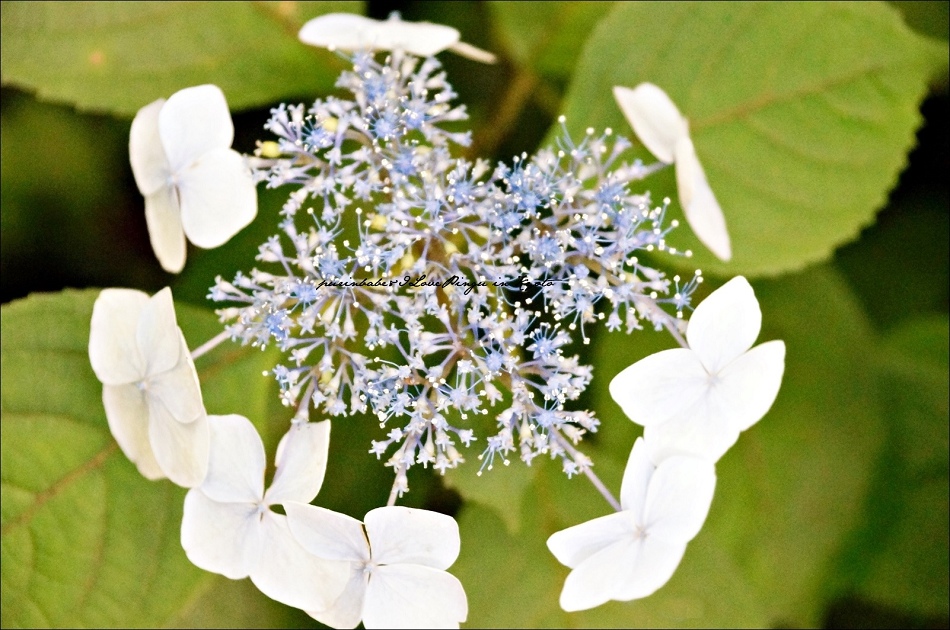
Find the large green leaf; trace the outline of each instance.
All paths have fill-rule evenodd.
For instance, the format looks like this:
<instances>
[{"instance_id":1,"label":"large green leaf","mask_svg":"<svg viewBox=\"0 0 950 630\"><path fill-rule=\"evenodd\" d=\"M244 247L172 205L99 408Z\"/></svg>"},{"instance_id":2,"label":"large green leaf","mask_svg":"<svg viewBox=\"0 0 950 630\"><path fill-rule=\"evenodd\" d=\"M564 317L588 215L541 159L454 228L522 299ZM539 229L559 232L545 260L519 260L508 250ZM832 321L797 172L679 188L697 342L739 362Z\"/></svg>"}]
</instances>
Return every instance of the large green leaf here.
<instances>
[{"instance_id":1,"label":"large green leaf","mask_svg":"<svg viewBox=\"0 0 950 630\"><path fill-rule=\"evenodd\" d=\"M32 626L157 626L178 617L212 577L188 563L178 541L184 491L165 481L151 482L141 477L119 449L109 431L101 402L102 387L90 368L87 352L90 316L97 291L69 291L58 294L40 294L2 307L2 398L0 402L0 482L2 486L2 626L7 627ZM220 349L196 361L207 406L213 412L255 413L266 404L268 382L260 377L252 379L272 357L258 351ZM179 308L179 321L190 335L216 325L211 313ZM234 391L241 391L240 403L234 400ZM193 346L204 340L188 338Z\"/></svg>"},{"instance_id":2,"label":"large green leaf","mask_svg":"<svg viewBox=\"0 0 950 630\"><path fill-rule=\"evenodd\" d=\"M191 85L214 83L222 88L233 110L266 104L288 96L308 95L330 89L341 66L339 60L329 52L313 49L300 43L295 36L303 22L316 15L336 11L362 11L362 3L326 2L153 2L131 3L15 2L2 4L2 82L36 91L39 98L70 103L80 108L132 115L145 104Z\"/></svg>"},{"instance_id":3,"label":"large green leaf","mask_svg":"<svg viewBox=\"0 0 950 630\"><path fill-rule=\"evenodd\" d=\"M948 300L948 286L950 282L950 244L945 236L950 230L947 191L917 190L894 199L875 224L863 232L859 240L839 249L835 254L836 265L851 283L875 324L884 329L895 326L910 316L945 311Z\"/></svg>"},{"instance_id":4,"label":"large green leaf","mask_svg":"<svg viewBox=\"0 0 950 630\"><path fill-rule=\"evenodd\" d=\"M480 507L466 506L460 518L463 547L456 573L470 589L471 621L474 625L685 627L802 625L818 623L827 596L830 562L861 518L861 508L882 437L874 389L873 353L875 341L867 321L843 282L826 268L819 268L788 279L755 285L765 321L760 340L783 339L789 348L783 387L772 409L760 423L745 433L717 466L718 486L707 524L690 545L676 574L667 585L645 600L626 603L613 602L590 611L566 615L558 610L557 596L569 569L556 565L543 543L552 532L610 512L606 503L583 478L568 480L552 465L543 466L525 497L520 534L505 533L503 522ZM616 494L626 458L639 429L626 419L607 393L607 384L616 373L640 357L673 345L662 333L646 333L601 335L594 350L593 405L604 423L596 441L583 448L595 459L595 471ZM485 585L478 578L487 569L494 577L492 584L519 584L518 588ZM525 598L521 584L531 585L531 597Z\"/></svg>"},{"instance_id":5,"label":"large green leaf","mask_svg":"<svg viewBox=\"0 0 950 630\"><path fill-rule=\"evenodd\" d=\"M281 604L265 596L248 580L233 581L221 576L212 576L206 589L178 617L168 620L164 627L171 628L295 628L322 627L302 611Z\"/></svg>"},{"instance_id":6,"label":"large green leaf","mask_svg":"<svg viewBox=\"0 0 950 630\"><path fill-rule=\"evenodd\" d=\"M950 3L945 0L941 1L923 0L890 1L889 4L901 12L907 25L921 33L935 38L948 39L948 27L950 27Z\"/></svg>"},{"instance_id":7,"label":"large green leaf","mask_svg":"<svg viewBox=\"0 0 950 630\"><path fill-rule=\"evenodd\" d=\"M24 94L4 89L0 128L2 147L0 201L0 261L5 299L24 296L31 292L57 290L65 286L161 286L162 278L148 241L140 195L134 221L129 219L129 207L123 193L131 179L128 168L128 124L109 118L79 115L70 108L40 103Z\"/></svg>"},{"instance_id":8,"label":"large green leaf","mask_svg":"<svg viewBox=\"0 0 950 630\"><path fill-rule=\"evenodd\" d=\"M615 7L590 35L563 108L571 130L578 135L587 127L612 127L622 133L632 133L610 94L613 86L653 82L666 91L690 121L691 134L711 185L723 207L735 254L731 264L720 263L684 228L670 238L679 249L690 248L697 254L692 262L713 273L776 274L828 257L836 246L854 238L884 202L902 166L920 120L917 107L935 70L946 67L947 47L913 33L894 10L880 3L625 3ZM656 198L676 197L671 174L648 182Z\"/></svg>"},{"instance_id":9,"label":"large green leaf","mask_svg":"<svg viewBox=\"0 0 950 630\"><path fill-rule=\"evenodd\" d=\"M525 493L530 491L532 480L539 466L528 467L515 456L509 465L495 465L492 470L479 471L479 461L471 461L455 470L447 470L444 478L447 486L457 491L468 505L473 502L493 510L496 516L502 519L510 532L517 533L521 526L521 506Z\"/></svg>"},{"instance_id":10,"label":"large green leaf","mask_svg":"<svg viewBox=\"0 0 950 630\"><path fill-rule=\"evenodd\" d=\"M614 3L610 2L542 2L538 1L510 2L495 1L488 4L496 20L496 29L508 52L518 63L542 74L560 78L567 78L573 69L586 39L598 20L608 13Z\"/></svg>"},{"instance_id":11,"label":"large green leaf","mask_svg":"<svg viewBox=\"0 0 950 630\"><path fill-rule=\"evenodd\" d=\"M943 315L909 320L891 332L883 344L878 383L890 428L888 447L880 461L874 491L867 504L866 526L843 557L842 574L852 577L853 583L843 585L847 592L896 610L903 610L926 617L946 617L950 611L950 526L948 522L948 475L950 471L950 361L950 320Z\"/></svg>"}]
</instances>

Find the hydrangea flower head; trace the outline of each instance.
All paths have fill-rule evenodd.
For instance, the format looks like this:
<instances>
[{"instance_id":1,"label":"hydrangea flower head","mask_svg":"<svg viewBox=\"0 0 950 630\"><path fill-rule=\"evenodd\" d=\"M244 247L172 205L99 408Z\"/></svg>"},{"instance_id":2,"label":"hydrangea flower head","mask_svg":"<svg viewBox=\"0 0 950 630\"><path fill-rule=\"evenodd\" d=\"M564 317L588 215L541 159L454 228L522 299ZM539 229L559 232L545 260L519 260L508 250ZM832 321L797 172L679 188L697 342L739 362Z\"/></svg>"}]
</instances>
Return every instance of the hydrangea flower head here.
<instances>
[{"instance_id":1,"label":"hydrangea flower head","mask_svg":"<svg viewBox=\"0 0 950 630\"><path fill-rule=\"evenodd\" d=\"M646 427L645 436L652 440L658 454L681 452L699 455L718 460L736 441L740 433L755 424L769 409L777 396L784 370L785 344L781 341L771 341L751 348L761 329L761 312L753 290L745 278L737 276L715 291L697 306L688 324L686 335L689 347L667 350L648 356L620 372L610 383L611 395L631 420Z\"/></svg>"},{"instance_id":2,"label":"hydrangea flower head","mask_svg":"<svg viewBox=\"0 0 950 630\"><path fill-rule=\"evenodd\" d=\"M136 183L145 200L146 217L151 243L161 265L167 271L177 273L183 268L186 256L185 237L199 247L211 248L220 246L253 220L257 212L255 184L244 158L231 148L234 131L224 94L215 85L202 85L178 91L167 100L160 99L140 109L132 123L129 147L131 164Z\"/></svg>"},{"instance_id":3,"label":"hydrangea flower head","mask_svg":"<svg viewBox=\"0 0 950 630\"><path fill-rule=\"evenodd\" d=\"M559 561L572 569L561 592L560 605L568 612L589 609L611 600L626 601L649 596L668 581L681 561L687 544L701 529L712 501L716 478L713 464L705 459L687 456L673 456L655 465L651 460L649 445L639 437L630 454L621 487L621 511L583 523L555 533L547 541L548 547Z\"/></svg>"},{"instance_id":4,"label":"hydrangea flower head","mask_svg":"<svg viewBox=\"0 0 950 630\"><path fill-rule=\"evenodd\" d=\"M397 50L424 57L432 56L447 49L474 60L493 64L496 59L493 54L460 41L460 32L449 26L427 22L408 22L401 19L398 13L394 13L386 20L382 21L350 13L329 13L310 20L300 30L298 39L307 44L339 51L352 52L372 50Z\"/></svg>"},{"instance_id":5,"label":"hydrangea flower head","mask_svg":"<svg viewBox=\"0 0 950 630\"><path fill-rule=\"evenodd\" d=\"M688 123L672 100L662 89L651 83L643 83L633 89L619 86L614 87L614 95L623 113L647 149L663 162L675 163L677 185L681 204L688 223L698 238L721 260L731 259L731 246L722 211L709 185L689 134Z\"/></svg>"},{"instance_id":6,"label":"hydrangea flower head","mask_svg":"<svg viewBox=\"0 0 950 630\"><path fill-rule=\"evenodd\" d=\"M342 596L327 611L308 613L319 621L336 628L354 628L362 621L366 628L457 628L467 617L467 598L459 580L445 571L456 561L460 547L458 524L449 516L429 511L397 506L380 507L367 513L364 523L345 515L310 505L289 502L286 507L292 533L308 551L319 556L349 562L350 580Z\"/></svg>"},{"instance_id":7,"label":"hydrangea flower head","mask_svg":"<svg viewBox=\"0 0 950 630\"><path fill-rule=\"evenodd\" d=\"M101 292L93 308L89 344L90 362L97 377L103 384L103 401L110 430L124 453L147 479L168 478L180 486L191 487L200 484L208 467L209 432L197 374L183 336L177 325L170 289L166 288L152 297L140 291L125 289L106 289Z\"/></svg>"},{"instance_id":8,"label":"hydrangea flower head","mask_svg":"<svg viewBox=\"0 0 950 630\"><path fill-rule=\"evenodd\" d=\"M484 470L517 457L527 464L537 457L560 458L565 474L585 473L591 461L572 447L600 425L592 411L572 408L592 379L593 370L570 351L572 339L589 340L585 330L604 324L608 329L676 326L698 281L668 277L638 257L653 250L680 253L666 241L675 224L666 222L666 208L634 190L651 167L623 161L630 143L607 129L599 136L591 128L578 142L565 131L553 148L491 167L485 162L452 157L453 145L468 145L471 134L445 127L466 118L465 107L451 104L455 94L437 58L418 59L408 54L375 55L363 50L351 56L352 70L344 71L336 84L353 95L273 108L267 129L277 136L266 159L260 153L256 176L270 188L290 187L278 232L259 247L260 266L227 281L219 277L210 294L213 301L238 303L218 311L231 338L252 345L276 344L286 357L273 371L285 405L309 406L331 416L372 412L381 427L369 450L394 470L398 496L408 489L407 470L419 464L442 472L466 461L461 448L478 443ZM485 415L495 426L479 437L476 420ZM356 233L345 233L343 217L356 217Z\"/></svg>"},{"instance_id":9,"label":"hydrangea flower head","mask_svg":"<svg viewBox=\"0 0 950 630\"><path fill-rule=\"evenodd\" d=\"M208 475L201 485L186 494L180 540L189 559L198 567L236 579L247 577L267 596L285 604L307 610L325 610L341 595L349 577L349 564L314 557L296 542L289 529L286 516L272 511L271 507L290 501L313 501L322 484L326 467L330 422L295 424L282 440L276 458L277 469L271 487L264 489L265 453L260 436L248 419L238 415L209 416L211 431L211 452Z\"/></svg>"}]
</instances>

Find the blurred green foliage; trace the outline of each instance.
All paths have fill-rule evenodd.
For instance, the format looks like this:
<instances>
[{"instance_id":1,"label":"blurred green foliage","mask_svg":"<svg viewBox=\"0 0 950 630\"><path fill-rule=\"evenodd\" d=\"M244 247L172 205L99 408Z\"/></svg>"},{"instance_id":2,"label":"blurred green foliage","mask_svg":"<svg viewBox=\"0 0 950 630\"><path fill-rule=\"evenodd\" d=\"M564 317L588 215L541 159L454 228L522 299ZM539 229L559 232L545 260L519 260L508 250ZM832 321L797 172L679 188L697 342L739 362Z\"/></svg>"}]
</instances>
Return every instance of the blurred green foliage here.
<instances>
[{"instance_id":1,"label":"blurred green foliage","mask_svg":"<svg viewBox=\"0 0 950 630\"><path fill-rule=\"evenodd\" d=\"M563 110L575 135L589 126L630 134L610 95L611 85L651 81L667 89L692 122L693 137L731 229L737 259L726 265L711 261L685 227L670 237L694 250L711 286L736 273L779 276L753 281L765 315L761 340L784 338L789 349L785 382L773 409L718 465L719 486L708 521L670 583L651 598L575 614L561 612L556 600L568 571L550 556L543 541L555 530L607 513L604 501L583 479L566 480L550 461L475 474L477 445L466 454L470 464L442 478L416 472L406 504L458 512L463 551L453 570L467 588L472 626L946 625L950 598L948 548L948 283L950 276L948 193L947 2L836 5L408 2L397 5L407 19L437 21L459 27L465 40L500 54L493 68L443 54L448 75L473 116L470 155L502 160L537 147ZM164 274L149 247L142 207L127 161L128 124L138 107L188 85L212 81L223 88L234 113L237 150L252 152L270 106L285 98L307 100L331 91L341 60L296 43L294 30L308 18L330 9L384 16L392 5L317 2L112 4L3 2L2 7L2 188L0 192L0 280L2 291L2 626L302 626L315 621L260 596L249 584L206 574L188 564L177 540L183 491L140 478L109 436L97 382L85 357L94 287L129 286L152 292L170 283L187 340L195 347L220 329L204 298L215 277L255 266L256 246L274 231L283 193L263 190L257 221L221 249L191 251L183 275ZM641 356L672 345L667 337L648 331L627 335L600 331L581 357L595 366L595 380L585 399L604 424L586 443L600 475L615 491L638 428L626 420L605 389L615 373ZM209 413L244 413L261 428L271 454L288 418L264 372L274 355L223 346L197 361ZM379 427L371 417L335 420L327 481L316 502L357 517L386 501L391 473L366 452ZM648 181L655 198L676 194L669 172ZM88 290L19 298L70 287Z\"/></svg>"}]
</instances>

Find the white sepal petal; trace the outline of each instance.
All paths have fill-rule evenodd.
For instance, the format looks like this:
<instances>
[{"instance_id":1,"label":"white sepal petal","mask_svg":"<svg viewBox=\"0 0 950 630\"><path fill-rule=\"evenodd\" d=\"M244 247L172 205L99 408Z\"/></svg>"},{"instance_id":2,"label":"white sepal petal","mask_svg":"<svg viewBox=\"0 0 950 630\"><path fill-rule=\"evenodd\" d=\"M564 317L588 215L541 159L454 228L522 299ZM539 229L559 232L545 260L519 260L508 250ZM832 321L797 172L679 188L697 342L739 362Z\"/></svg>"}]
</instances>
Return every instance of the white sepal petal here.
<instances>
[{"instance_id":1,"label":"white sepal petal","mask_svg":"<svg viewBox=\"0 0 950 630\"><path fill-rule=\"evenodd\" d=\"M761 329L762 314L752 287L744 277L737 276L712 293L696 307L689 321L686 334L690 348L700 359L704 367L711 373L716 373L736 358L751 348Z\"/></svg>"},{"instance_id":2,"label":"white sepal petal","mask_svg":"<svg viewBox=\"0 0 950 630\"><path fill-rule=\"evenodd\" d=\"M723 405L730 409L732 423L739 431L744 431L759 421L772 406L780 388L784 370L785 346L784 341L777 340L760 344L729 364L720 373L720 382L716 389L715 393L723 399Z\"/></svg>"},{"instance_id":3,"label":"white sepal petal","mask_svg":"<svg viewBox=\"0 0 950 630\"><path fill-rule=\"evenodd\" d=\"M653 475L644 506L643 521L650 533L650 543L654 539L684 545L696 536L704 523L711 504L716 483L716 476L713 463L705 459L694 457L675 456L661 461Z\"/></svg>"},{"instance_id":4,"label":"white sepal petal","mask_svg":"<svg viewBox=\"0 0 950 630\"><path fill-rule=\"evenodd\" d=\"M173 482L182 487L191 488L200 485L205 478L208 470L210 434L206 415L188 423L178 422L161 401L153 396L147 396L149 412L149 439L155 458L165 475Z\"/></svg>"},{"instance_id":5,"label":"white sepal petal","mask_svg":"<svg viewBox=\"0 0 950 630\"><path fill-rule=\"evenodd\" d=\"M672 576L681 561L686 549L686 543L671 543L655 538L648 538L641 541L637 553L636 560L622 567L616 583L610 595L612 600L625 601L647 597L666 584Z\"/></svg>"},{"instance_id":6,"label":"white sepal petal","mask_svg":"<svg viewBox=\"0 0 950 630\"><path fill-rule=\"evenodd\" d=\"M688 136L680 139L676 146L674 154L678 192L685 216L690 227L699 240L705 245L720 259L726 261L731 259L731 244L722 210L708 182L704 171L698 159L692 140Z\"/></svg>"},{"instance_id":7,"label":"white sepal petal","mask_svg":"<svg viewBox=\"0 0 950 630\"><path fill-rule=\"evenodd\" d=\"M460 551L460 540L457 522L450 516L430 511L399 506L388 506L375 509L366 514L364 521L374 561L383 564L406 563L419 564L438 569L446 569L454 563Z\"/></svg>"},{"instance_id":8,"label":"white sepal petal","mask_svg":"<svg viewBox=\"0 0 950 630\"><path fill-rule=\"evenodd\" d=\"M241 155L226 146L205 152L191 161L177 173L182 227L189 240L199 247L212 248L220 246L253 221L257 213L257 198L254 182L245 160Z\"/></svg>"},{"instance_id":9,"label":"white sepal petal","mask_svg":"<svg viewBox=\"0 0 950 630\"><path fill-rule=\"evenodd\" d=\"M304 24L299 33L300 41L311 45L345 51L376 50L400 50L420 56L431 56L456 44L459 40L459 32L452 27L426 22L406 22L396 18L380 21L352 14L334 13L317 17Z\"/></svg>"},{"instance_id":10,"label":"white sepal petal","mask_svg":"<svg viewBox=\"0 0 950 630\"><path fill-rule=\"evenodd\" d=\"M619 578L625 567L637 562L641 540L634 538L628 531L628 535L597 551L571 571L566 580L560 596L560 605L566 612L571 612L589 609L607 602L617 587Z\"/></svg>"},{"instance_id":11,"label":"white sepal petal","mask_svg":"<svg viewBox=\"0 0 950 630\"><path fill-rule=\"evenodd\" d=\"M276 459L277 467L273 481L265 495L265 502L270 505L291 501L308 503L316 497L323 482L327 464L330 433L330 421L326 420L317 423L294 424L284 437Z\"/></svg>"},{"instance_id":12,"label":"white sepal petal","mask_svg":"<svg viewBox=\"0 0 950 630\"><path fill-rule=\"evenodd\" d=\"M373 33L375 42L374 47L386 50L400 50L423 57L431 56L449 48L459 42L460 34L458 30L448 26L427 22L405 22L401 20L391 18L378 23Z\"/></svg>"},{"instance_id":13,"label":"white sepal petal","mask_svg":"<svg viewBox=\"0 0 950 630\"><path fill-rule=\"evenodd\" d=\"M248 503L220 503L208 498L200 489L194 488L186 494L181 530L181 544L191 562L200 568L223 575L231 579L240 579L248 576L260 554L261 542L258 524L260 515L256 507Z\"/></svg>"},{"instance_id":14,"label":"white sepal petal","mask_svg":"<svg viewBox=\"0 0 950 630\"><path fill-rule=\"evenodd\" d=\"M707 392L709 375L695 353L686 349L678 348L655 353L626 368L614 377L609 385L610 394L631 420L644 426L659 425L693 407Z\"/></svg>"},{"instance_id":15,"label":"white sepal petal","mask_svg":"<svg viewBox=\"0 0 950 630\"><path fill-rule=\"evenodd\" d=\"M183 336L178 328L176 328L180 349L180 358L178 364L171 369L151 377L148 386L149 395L161 401L175 419L183 423L188 423L199 419L206 415L200 388L198 376Z\"/></svg>"},{"instance_id":16,"label":"white sepal petal","mask_svg":"<svg viewBox=\"0 0 950 630\"><path fill-rule=\"evenodd\" d=\"M140 313L136 333L138 347L146 363L146 373L149 377L172 369L178 364L182 353L181 341L182 337L177 325L174 307L170 288L166 287L150 298ZM187 353L187 345L183 350Z\"/></svg>"},{"instance_id":17,"label":"white sepal petal","mask_svg":"<svg viewBox=\"0 0 950 630\"><path fill-rule=\"evenodd\" d=\"M151 244L156 257L164 270L170 273L179 273L183 268L185 263L187 251L186 241L181 222L181 212L179 204L177 190L171 187L163 186L145 197L145 215Z\"/></svg>"},{"instance_id":18,"label":"white sepal petal","mask_svg":"<svg viewBox=\"0 0 950 630\"><path fill-rule=\"evenodd\" d=\"M245 417L233 414L222 416L208 416L208 424L211 435L211 446L209 456L208 473L202 485L202 491L209 497L217 501L228 502L244 502L254 504L260 503L264 495L264 477L266 458L262 441L253 424Z\"/></svg>"},{"instance_id":19,"label":"white sepal petal","mask_svg":"<svg viewBox=\"0 0 950 630\"><path fill-rule=\"evenodd\" d=\"M468 610L467 597L459 580L447 572L430 567L412 564L397 564L377 567L370 578L363 607L363 622L366 629L383 628L456 628L467 619Z\"/></svg>"},{"instance_id":20,"label":"white sepal petal","mask_svg":"<svg viewBox=\"0 0 950 630\"><path fill-rule=\"evenodd\" d=\"M291 532L302 547L312 554L322 558L362 563L370 560L370 549L364 531L362 523L356 519L318 506L294 502L288 502L283 504Z\"/></svg>"},{"instance_id":21,"label":"white sepal petal","mask_svg":"<svg viewBox=\"0 0 950 630\"><path fill-rule=\"evenodd\" d=\"M351 564L350 578L342 594L337 599L330 608L320 612L307 611L310 616L322 623L333 628L354 628L359 625L362 619L364 601L369 578L369 574L361 565Z\"/></svg>"},{"instance_id":22,"label":"white sepal petal","mask_svg":"<svg viewBox=\"0 0 950 630\"><path fill-rule=\"evenodd\" d=\"M296 540L290 530L285 516L268 511L260 521L261 548L256 565L251 569L250 578L262 593L275 600L294 607L317 612L330 608L343 592L349 581L351 572L351 563L323 559L308 553Z\"/></svg>"},{"instance_id":23,"label":"white sepal petal","mask_svg":"<svg viewBox=\"0 0 950 630\"><path fill-rule=\"evenodd\" d=\"M663 424L646 427L643 436L652 443L651 456L656 464L675 455L686 455L704 458L712 462L718 461L738 440L740 432L729 420L729 411L709 399L700 400L693 409Z\"/></svg>"},{"instance_id":24,"label":"white sepal petal","mask_svg":"<svg viewBox=\"0 0 950 630\"><path fill-rule=\"evenodd\" d=\"M585 522L554 533L547 539L547 546L559 562L573 569L601 550L612 545L619 539L629 535L637 524L632 511L624 510Z\"/></svg>"},{"instance_id":25,"label":"white sepal petal","mask_svg":"<svg viewBox=\"0 0 950 630\"><path fill-rule=\"evenodd\" d=\"M344 51L356 51L373 49L372 32L378 21L362 16L349 13L329 13L312 19L305 23L301 28L298 34L299 41L313 46Z\"/></svg>"},{"instance_id":26,"label":"white sepal petal","mask_svg":"<svg viewBox=\"0 0 950 630\"><path fill-rule=\"evenodd\" d=\"M161 108L158 115L159 135L172 172L177 173L188 166L197 158L214 149L227 149L232 145L234 130L226 100L222 91L216 86L208 84L183 89L173 94Z\"/></svg>"},{"instance_id":27,"label":"white sepal petal","mask_svg":"<svg viewBox=\"0 0 950 630\"><path fill-rule=\"evenodd\" d=\"M168 161L161 143L158 121L159 113L166 99L159 99L145 106L138 111L131 125L129 146L130 162L136 184L141 194L147 197L167 186L170 173Z\"/></svg>"},{"instance_id":28,"label":"white sepal petal","mask_svg":"<svg viewBox=\"0 0 950 630\"><path fill-rule=\"evenodd\" d=\"M623 510L632 510L638 519L641 515L642 507L645 503L648 489L656 465L651 458L650 446L641 436L635 442L628 459L621 485L620 501Z\"/></svg>"},{"instance_id":29,"label":"white sepal petal","mask_svg":"<svg viewBox=\"0 0 950 630\"><path fill-rule=\"evenodd\" d=\"M148 408L143 391L133 384L123 385L103 385L103 402L108 423L111 433L128 459L135 464L142 475L151 480L166 478L153 454L148 435Z\"/></svg>"},{"instance_id":30,"label":"white sepal petal","mask_svg":"<svg viewBox=\"0 0 950 630\"><path fill-rule=\"evenodd\" d=\"M119 385L137 382L146 376L146 362L138 347L137 330L139 317L149 301L148 295L140 291L125 289L105 289L99 294L94 305L90 326L89 351L90 362L98 380L108 385Z\"/></svg>"},{"instance_id":31,"label":"white sepal petal","mask_svg":"<svg viewBox=\"0 0 950 630\"><path fill-rule=\"evenodd\" d=\"M678 108L663 90L651 83L643 83L632 89L616 85L613 90L616 101L638 137L652 154L662 162L673 163L675 158L675 147L682 138L688 138L688 125Z\"/></svg>"}]
</instances>

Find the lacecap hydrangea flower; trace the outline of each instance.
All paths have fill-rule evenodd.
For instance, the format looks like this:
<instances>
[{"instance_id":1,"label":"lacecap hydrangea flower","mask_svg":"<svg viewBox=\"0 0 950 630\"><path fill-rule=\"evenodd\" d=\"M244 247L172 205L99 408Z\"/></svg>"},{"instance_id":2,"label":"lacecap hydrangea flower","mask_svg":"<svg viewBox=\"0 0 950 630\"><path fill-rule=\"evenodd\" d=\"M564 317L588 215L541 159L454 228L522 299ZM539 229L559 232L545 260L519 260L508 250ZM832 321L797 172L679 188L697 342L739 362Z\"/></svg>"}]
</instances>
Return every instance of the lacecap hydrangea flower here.
<instances>
[{"instance_id":1,"label":"lacecap hydrangea flower","mask_svg":"<svg viewBox=\"0 0 950 630\"><path fill-rule=\"evenodd\" d=\"M588 341L587 329L677 328L699 276L683 282L652 267L639 255L659 251L685 255L666 241L675 224L666 222L666 207L634 189L652 168L623 160L630 143L609 130L598 136L592 129L576 142L565 131L555 147L494 166L451 156L453 145L468 145L470 134L447 125L467 118L437 59L393 53L381 61L363 50L349 57L353 65L336 82L353 95L273 108L267 128L276 138L261 145L254 174L270 188L289 187L278 232L259 247L260 266L216 283L209 294L214 301L231 303L218 311L232 339L249 345L277 345L285 356L271 372L280 385L283 404L310 406L329 417L371 412L383 429L368 449L394 470L396 494L408 490L408 468L431 465L442 473L466 461L461 449L477 442L483 469L518 458L527 464L539 456L560 459L566 475L587 474L591 461L573 446L600 425L592 411L572 408L592 379L593 370L570 351L572 341ZM485 437L476 435L480 415L495 423Z\"/></svg>"},{"instance_id":2,"label":"lacecap hydrangea flower","mask_svg":"<svg viewBox=\"0 0 950 630\"><path fill-rule=\"evenodd\" d=\"M784 370L785 344L781 341L771 341L752 348L761 328L761 312L753 290L746 279L739 275L718 289L698 305L688 323L686 337L689 347L666 350L644 358L619 373L609 384L611 395L631 420L645 427L645 433L659 457L674 453L687 453L718 460L736 441L740 433L750 427L765 415L777 396Z\"/></svg>"},{"instance_id":3,"label":"lacecap hydrangea flower","mask_svg":"<svg viewBox=\"0 0 950 630\"><path fill-rule=\"evenodd\" d=\"M141 291L126 289L107 289L102 291L94 304L88 349L91 364L97 377L103 384L103 401L110 430L124 453L147 479L169 478L178 485L192 487L200 484L207 470L209 453L209 431L198 378L186 343L177 323L170 289L165 288L151 298Z\"/></svg>"},{"instance_id":4,"label":"lacecap hydrangea flower","mask_svg":"<svg viewBox=\"0 0 950 630\"><path fill-rule=\"evenodd\" d=\"M167 100L160 99L140 109L132 123L129 147L131 164L136 183L145 200L145 211L151 244L160 263L166 271L177 273L183 268L186 256L186 238L199 247L212 248L222 245L253 220L257 212L257 200L254 182L244 157L230 148L233 140L234 130L225 98L220 89L213 85L202 85L178 91Z\"/></svg>"},{"instance_id":5,"label":"lacecap hydrangea flower","mask_svg":"<svg viewBox=\"0 0 950 630\"><path fill-rule=\"evenodd\" d=\"M323 483L329 442L330 422L295 423L281 441L276 455L276 471L271 485L265 492L264 481L266 457L261 437L248 419L240 415L209 416L211 431L211 451L207 477L186 495L181 530L181 544L192 564L235 580L247 577L268 597L291 606L310 611L326 610L339 598L350 577L350 567L347 562L317 557L307 552L291 534L286 515L275 512L271 507L294 502L308 503L314 499Z\"/></svg>"},{"instance_id":6,"label":"lacecap hydrangea flower","mask_svg":"<svg viewBox=\"0 0 950 630\"><path fill-rule=\"evenodd\" d=\"M348 562L350 566L350 580L342 596L326 612L308 611L316 620L336 628L354 628L362 621L365 628L457 628L467 617L467 598L459 580L445 571L456 561L460 547L458 525L452 517L434 512L398 506L376 508L365 515L364 523L345 515L322 508L300 503L286 503L286 508L291 530L302 546L315 555Z\"/></svg>"},{"instance_id":7,"label":"lacecap hydrangea flower","mask_svg":"<svg viewBox=\"0 0 950 630\"><path fill-rule=\"evenodd\" d=\"M677 185L680 202L689 225L700 241L722 260L729 260L732 254L731 245L722 210L709 185L690 136L688 122L670 98L662 89L651 83L643 83L634 88L615 86L614 93L617 103L639 138L650 152L665 163L675 164Z\"/></svg>"},{"instance_id":8,"label":"lacecap hydrangea flower","mask_svg":"<svg viewBox=\"0 0 950 630\"><path fill-rule=\"evenodd\" d=\"M696 536L705 521L713 496L716 478L713 464L706 459L688 456L671 456L654 465L646 440L638 438L630 454L623 478L620 498L622 510L555 533L546 541L550 550L561 563L571 568L560 597L561 608L570 612L596 607L610 600L627 601L649 596L668 581L681 561L688 542Z\"/></svg>"},{"instance_id":9,"label":"lacecap hydrangea flower","mask_svg":"<svg viewBox=\"0 0 950 630\"><path fill-rule=\"evenodd\" d=\"M776 341L751 350L762 316L745 279L730 282L697 307L687 327L682 319L703 276L669 277L640 254L660 251L689 257L666 240L678 223L666 220L669 199L656 204L638 182L665 165L624 161L631 143L609 130L572 139L565 123L554 146L495 165L453 156L453 148L470 145L472 135L455 124L468 117L434 54L444 49L471 51L449 27L333 14L308 22L299 33L304 42L337 50L352 63L335 84L350 93L272 109L266 128L274 137L258 145L249 178L229 148L233 133L223 96L213 85L191 88L141 110L133 126L130 150L157 254L167 269L182 268L186 235L200 246L223 242L253 217L245 198L259 181L269 188L290 187L276 232L258 250L259 267L217 280L208 297L229 304L217 310L226 330L194 354L227 338L252 346L276 345L283 356L271 370L283 404L298 411L278 450L274 482L265 490L265 452L255 427L243 416L211 416L208 476L186 496L180 541L193 564L234 579L248 577L265 594L335 627L456 627L467 618L467 595L448 571L459 552L458 525L448 516L393 505L408 489L408 469L417 464L443 472L466 461L461 449L479 443L481 471L517 458L529 466L535 457L559 459L566 475L585 474L618 512L556 533L547 544L571 570L560 601L567 611L646 596L667 582L706 517L715 484L714 461L772 405L781 377L785 346ZM602 325L609 330L667 329L685 348L645 359L617 377L610 390L630 417L648 428L630 454L619 503L593 472L591 460L576 446L601 423L592 411L575 408L594 374L572 351L574 342L589 342L587 329ZM663 163L675 163L681 200L700 239L724 259L732 254L724 220L695 153L685 118L658 87L644 86L616 94L635 131ZM332 417L370 414L380 429L367 451L391 467L395 476L387 506L370 511L362 521L312 505L326 470L329 424L305 422L310 408Z\"/></svg>"}]
</instances>

